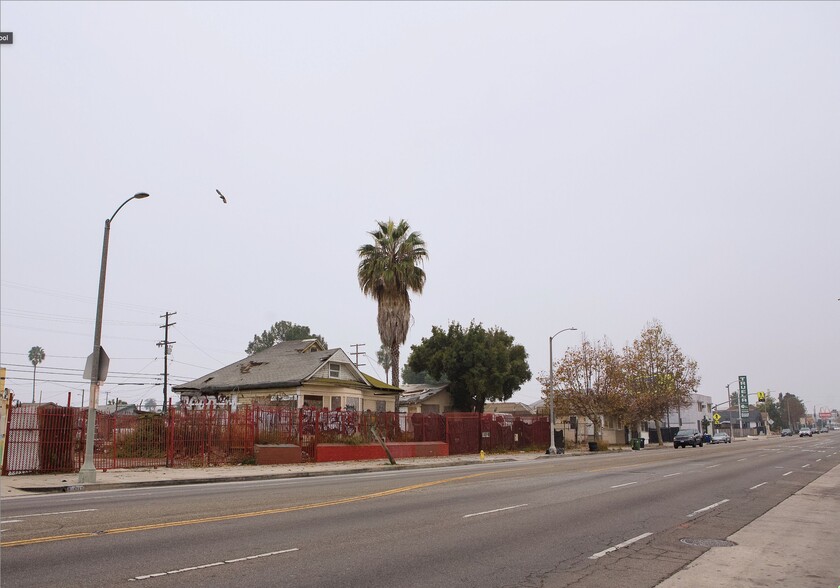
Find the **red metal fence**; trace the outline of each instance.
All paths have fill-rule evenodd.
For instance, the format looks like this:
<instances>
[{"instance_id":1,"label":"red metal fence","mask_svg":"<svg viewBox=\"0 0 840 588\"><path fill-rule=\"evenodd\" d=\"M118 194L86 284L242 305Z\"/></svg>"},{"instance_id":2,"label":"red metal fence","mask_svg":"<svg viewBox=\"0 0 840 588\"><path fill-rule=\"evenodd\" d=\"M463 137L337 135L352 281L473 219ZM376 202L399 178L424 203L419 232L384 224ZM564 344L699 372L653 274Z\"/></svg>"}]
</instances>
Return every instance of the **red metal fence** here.
<instances>
[{"instance_id":1,"label":"red metal fence","mask_svg":"<svg viewBox=\"0 0 840 588\"><path fill-rule=\"evenodd\" d=\"M143 467L192 467L253 462L255 444L292 444L300 446L304 461L314 461L318 443L373 443L373 427L386 442L414 442L433 441L448 442L450 455L522 449L539 449L548 445L549 431L547 418L469 413L424 414L381 413L303 408L244 406L233 412L229 406L198 408L170 408L167 412L125 415L97 412L94 442L94 466L100 470ZM2 475L78 471L84 459L88 410L47 404L16 406L9 411L6 448L2 466Z\"/></svg>"}]
</instances>

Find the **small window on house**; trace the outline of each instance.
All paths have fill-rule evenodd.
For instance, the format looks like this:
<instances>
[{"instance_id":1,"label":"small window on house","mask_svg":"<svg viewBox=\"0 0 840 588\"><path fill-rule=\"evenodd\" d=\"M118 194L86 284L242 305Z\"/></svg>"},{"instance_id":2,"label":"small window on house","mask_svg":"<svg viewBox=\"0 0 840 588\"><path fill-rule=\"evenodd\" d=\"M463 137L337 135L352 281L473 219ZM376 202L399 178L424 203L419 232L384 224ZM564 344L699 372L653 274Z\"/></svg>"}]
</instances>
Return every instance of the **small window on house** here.
<instances>
[{"instance_id":1,"label":"small window on house","mask_svg":"<svg viewBox=\"0 0 840 588\"><path fill-rule=\"evenodd\" d=\"M385 412L386 410L386 402L383 400L377 400L376 403L376 412Z\"/></svg>"},{"instance_id":2,"label":"small window on house","mask_svg":"<svg viewBox=\"0 0 840 588\"><path fill-rule=\"evenodd\" d=\"M359 410L360 400L361 399L349 397L346 399L345 408L347 410L352 410L357 411Z\"/></svg>"},{"instance_id":3,"label":"small window on house","mask_svg":"<svg viewBox=\"0 0 840 588\"><path fill-rule=\"evenodd\" d=\"M433 404L425 405L425 404L421 406L421 412L425 414L437 414L440 412L440 408L438 404Z\"/></svg>"},{"instance_id":4,"label":"small window on house","mask_svg":"<svg viewBox=\"0 0 840 588\"><path fill-rule=\"evenodd\" d=\"M337 410L341 408L341 397L339 396L332 396L331 399L331 410Z\"/></svg>"},{"instance_id":5,"label":"small window on house","mask_svg":"<svg viewBox=\"0 0 840 588\"><path fill-rule=\"evenodd\" d=\"M331 378L338 379L340 376L340 363L329 363L329 377Z\"/></svg>"}]
</instances>

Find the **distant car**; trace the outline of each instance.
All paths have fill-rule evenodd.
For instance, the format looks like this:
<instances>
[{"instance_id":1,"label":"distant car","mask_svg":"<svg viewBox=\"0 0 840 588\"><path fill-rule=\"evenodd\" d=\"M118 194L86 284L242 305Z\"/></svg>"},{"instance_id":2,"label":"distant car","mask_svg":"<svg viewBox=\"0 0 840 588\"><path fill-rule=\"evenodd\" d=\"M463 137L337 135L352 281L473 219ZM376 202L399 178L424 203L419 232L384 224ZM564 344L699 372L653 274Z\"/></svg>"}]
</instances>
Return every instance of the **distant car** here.
<instances>
[{"instance_id":1,"label":"distant car","mask_svg":"<svg viewBox=\"0 0 840 588\"><path fill-rule=\"evenodd\" d=\"M817 428L815 427L810 429L812 434L819 434L820 432L821 431Z\"/></svg>"},{"instance_id":2,"label":"distant car","mask_svg":"<svg viewBox=\"0 0 840 588\"><path fill-rule=\"evenodd\" d=\"M813 437L812 432L810 428L801 428L799 432L799 437L805 437L803 436Z\"/></svg>"},{"instance_id":3,"label":"distant car","mask_svg":"<svg viewBox=\"0 0 840 588\"><path fill-rule=\"evenodd\" d=\"M680 429L674 438L674 448L685 447L690 444L692 447L703 446L703 439L701 434L695 429Z\"/></svg>"},{"instance_id":4,"label":"distant car","mask_svg":"<svg viewBox=\"0 0 840 588\"><path fill-rule=\"evenodd\" d=\"M726 443L731 443L731 437L726 433L720 432L713 435L710 442L711 444Z\"/></svg>"},{"instance_id":5,"label":"distant car","mask_svg":"<svg viewBox=\"0 0 840 588\"><path fill-rule=\"evenodd\" d=\"M828 433L829 431L827 427L824 427L820 429L820 433Z\"/></svg>"},{"instance_id":6,"label":"distant car","mask_svg":"<svg viewBox=\"0 0 840 588\"><path fill-rule=\"evenodd\" d=\"M787 428L781 430L781 436L783 437L788 436L792 436L793 434L792 430Z\"/></svg>"}]
</instances>

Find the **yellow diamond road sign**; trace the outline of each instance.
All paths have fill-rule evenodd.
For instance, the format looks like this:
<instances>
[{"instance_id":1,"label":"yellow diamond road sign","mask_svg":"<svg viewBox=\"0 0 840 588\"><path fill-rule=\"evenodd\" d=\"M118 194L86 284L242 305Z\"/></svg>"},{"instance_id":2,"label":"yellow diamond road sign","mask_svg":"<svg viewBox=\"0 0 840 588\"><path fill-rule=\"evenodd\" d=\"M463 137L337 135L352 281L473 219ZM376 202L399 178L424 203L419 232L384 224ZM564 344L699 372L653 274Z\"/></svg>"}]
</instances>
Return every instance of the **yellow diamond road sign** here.
<instances>
[{"instance_id":1,"label":"yellow diamond road sign","mask_svg":"<svg viewBox=\"0 0 840 588\"><path fill-rule=\"evenodd\" d=\"M715 424L719 424L721 420L721 415L718 413L714 413L713 415L713 419Z\"/></svg>"}]
</instances>

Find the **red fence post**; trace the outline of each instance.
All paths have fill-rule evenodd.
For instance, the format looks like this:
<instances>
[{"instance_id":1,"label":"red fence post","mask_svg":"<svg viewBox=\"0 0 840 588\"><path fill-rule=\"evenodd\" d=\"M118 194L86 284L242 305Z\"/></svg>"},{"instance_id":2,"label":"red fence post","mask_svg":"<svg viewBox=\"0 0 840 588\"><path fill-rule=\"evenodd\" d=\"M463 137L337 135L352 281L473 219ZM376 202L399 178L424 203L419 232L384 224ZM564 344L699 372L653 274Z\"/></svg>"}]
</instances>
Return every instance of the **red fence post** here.
<instances>
[{"instance_id":1,"label":"red fence post","mask_svg":"<svg viewBox=\"0 0 840 588\"><path fill-rule=\"evenodd\" d=\"M2 475L8 475L8 458L10 447L10 429L12 417L14 394L10 392L8 400L8 408L6 426L3 448L2 465Z\"/></svg>"}]
</instances>

